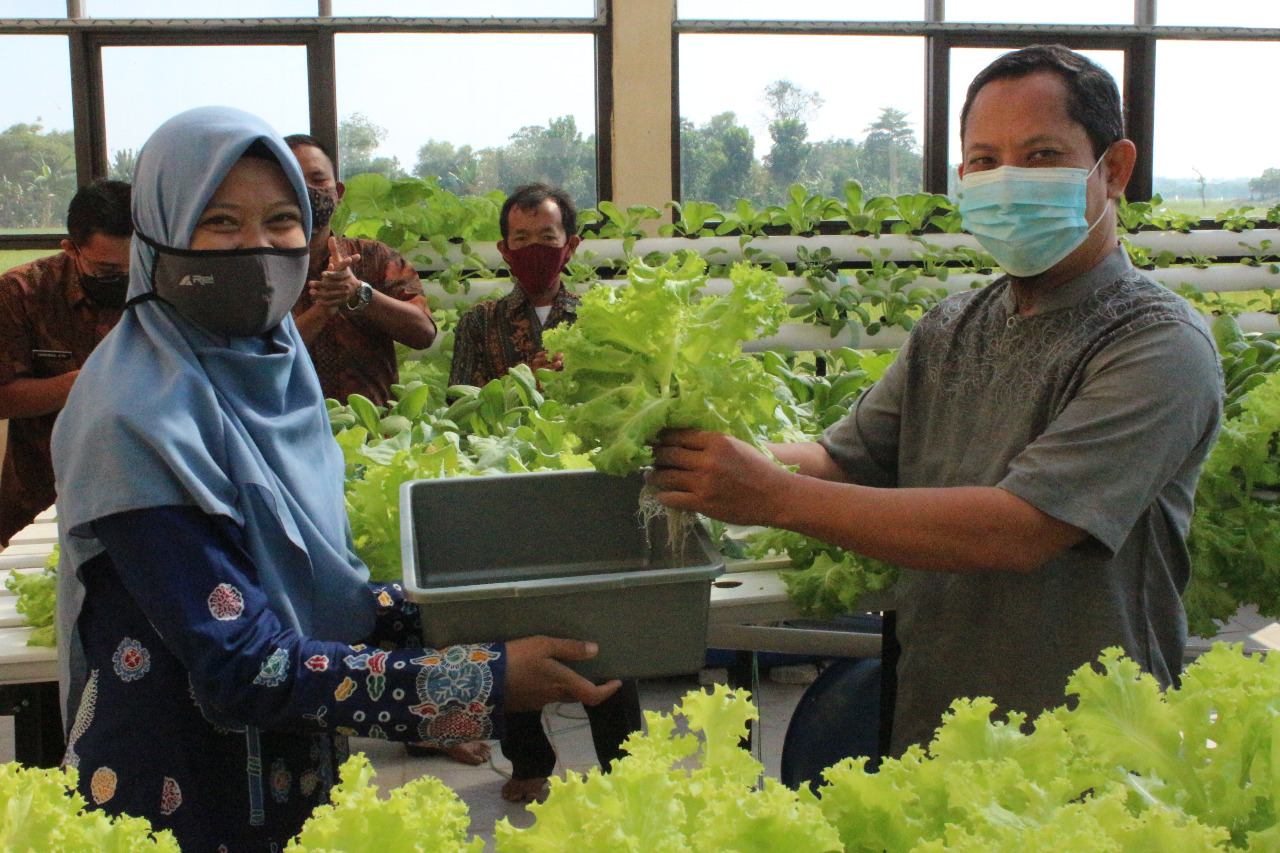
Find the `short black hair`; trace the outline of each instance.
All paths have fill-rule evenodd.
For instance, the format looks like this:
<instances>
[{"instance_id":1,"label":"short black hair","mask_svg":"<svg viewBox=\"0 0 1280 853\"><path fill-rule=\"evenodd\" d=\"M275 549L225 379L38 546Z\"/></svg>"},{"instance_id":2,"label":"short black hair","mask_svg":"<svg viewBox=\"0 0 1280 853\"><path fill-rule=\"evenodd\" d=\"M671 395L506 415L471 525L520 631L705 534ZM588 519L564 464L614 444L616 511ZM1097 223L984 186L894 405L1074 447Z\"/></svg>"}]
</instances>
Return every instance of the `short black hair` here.
<instances>
[{"instance_id":1,"label":"short black hair","mask_svg":"<svg viewBox=\"0 0 1280 853\"><path fill-rule=\"evenodd\" d=\"M336 180L337 176L337 160L333 153L320 143L313 135L299 133L289 135L284 137L284 141L291 150L304 146L310 146L319 149L326 157L329 161Z\"/></svg>"},{"instance_id":2,"label":"short black hair","mask_svg":"<svg viewBox=\"0 0 1280 853\"><path fill-rule=\"evenodd\" d=\"M514 207L526 211L534 211L548 199L554 200L561 211L562 223L567 237L577 235L577 210L570 196L563 189L539 182L520 185L505 201L501 209L499 221L501 236L504 241L508 238L510 212Z\"/></svg>"},{"instance_id":3,"label":"short black hair","mask_svg":"<svg viewBox=\"0 0 1280 853\"><path fill-rule=\"evenodd\" d=\"M78 190L70 201L66 221L70 241L79 247L88 242L95 233L101 233L111 237L130 237L133 232L131 209L131 184L122 181L99 179Z\"/></svg>"},{"instance_id":4,"label":"short black hair","mask_svg":"<svg viewBox=\"0 0 1280 853\"><path fill-rule=\"evenodd\" d=\"M961 139L964 137L969 113L976 95L985 85L996 80L1021 78L1038 72L1048 72L1060 76L1067 88L1067 109L1069 117L1083 127L1092 144L1095 158L1100 158L1109 146L1124 137L1124 122L1120 96L1115 80L1105 69L1086 57L1061 45L1035 45L1002 55L981 71L969 85L960 117Z\"/></svg>"}]
</instances>

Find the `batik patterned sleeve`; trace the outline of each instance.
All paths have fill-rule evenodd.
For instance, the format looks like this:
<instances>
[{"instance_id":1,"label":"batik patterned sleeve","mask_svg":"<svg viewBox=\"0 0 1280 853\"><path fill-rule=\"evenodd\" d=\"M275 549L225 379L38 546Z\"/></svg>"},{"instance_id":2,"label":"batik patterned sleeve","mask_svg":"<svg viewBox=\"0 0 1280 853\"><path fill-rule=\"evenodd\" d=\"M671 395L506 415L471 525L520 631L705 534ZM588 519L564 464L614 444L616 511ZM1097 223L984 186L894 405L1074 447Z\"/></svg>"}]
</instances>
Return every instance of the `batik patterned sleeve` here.
<instances>
[{"instance_id":1,"label":"batik patterned sleeve","mask_svg":"<svg viewBox=\"0 0 1280 853\"><path fill-rule=\"evenodd\" d=\"M401 585L394 583L371 583L370 587L376 603L375 625L369 638L365 642L386 650L422 646L422 632L421 615L417 605L406 599Z\"/></svg>"},{"instance_id":2,"label":"batik patterned sleeve","mask_svg":"<svg viewBox=\"0 0 1280 853\"><path fill-rule=\"evenodd\" d=\"M32 335L23 305L23 286L17 275L11 272L0 277L0 385L6 385L18 377L30 375L32 371Z\"/></svg>"},{"instance_id":3,"label":"batik patterned sleeve","mask_svg":"<svg viewBox=\"0 0 1280 853\"><path fill-rule=\"evenodd\" d=\"M387 650L374 645L321 641L284 626L270 607L253 562L242 547L240 529L226 517L208 515L193 507L158 507L123 513L94 521L93 530L106 549L123 583L172 652L189 672L193 693L211 719L224 718L265 729L333 732L447 746L470 740L496 737L506 660L503 644L460 645L438 650L412 647ZM377 633L400 634L404 640L418 631L397 590L370 587L370 607L379 609Z\"/></svg>"},{"instance_id":4,"label":"batik patterned sleeve","mask_svg":"<svg viewBox=\"0 0 1280 853\"><path fill-rule=\"evenodd\" d=\"M362 255L359 270L366 281L382 292L401 301L424 296L424 290L418 273L400 252L379 242L370 240L361 240L355 249Z\"/></svg>"}]
</instances>

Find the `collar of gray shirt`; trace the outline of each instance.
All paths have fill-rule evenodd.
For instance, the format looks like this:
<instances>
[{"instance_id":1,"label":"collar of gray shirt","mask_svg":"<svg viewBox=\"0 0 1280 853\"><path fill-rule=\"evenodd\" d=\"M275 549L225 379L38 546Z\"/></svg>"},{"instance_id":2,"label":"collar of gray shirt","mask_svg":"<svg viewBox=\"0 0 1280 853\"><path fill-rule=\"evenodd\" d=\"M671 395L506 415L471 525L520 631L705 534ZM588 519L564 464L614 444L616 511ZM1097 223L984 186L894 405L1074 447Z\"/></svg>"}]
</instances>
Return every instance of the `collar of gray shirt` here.
<instances>
[{"instance_id":1,"label":"collar of gray shirt","mask_svg":"<svg viewBox=\"0 0 1280 853\"><path fill-rule=\"evenodd\" d=\"M1055 287L1039 299L1035 314L1042 314L1077 306L1100 288L1133 274L1134 270L1124 246L1118 243L1116 248L1101 262L1086 272ZM1017 305L1012 287L1008 286L1008 276L1002 280L1007 285L1001 301L1010 316L1017 314Z\"/></svg>"}]
</instances>

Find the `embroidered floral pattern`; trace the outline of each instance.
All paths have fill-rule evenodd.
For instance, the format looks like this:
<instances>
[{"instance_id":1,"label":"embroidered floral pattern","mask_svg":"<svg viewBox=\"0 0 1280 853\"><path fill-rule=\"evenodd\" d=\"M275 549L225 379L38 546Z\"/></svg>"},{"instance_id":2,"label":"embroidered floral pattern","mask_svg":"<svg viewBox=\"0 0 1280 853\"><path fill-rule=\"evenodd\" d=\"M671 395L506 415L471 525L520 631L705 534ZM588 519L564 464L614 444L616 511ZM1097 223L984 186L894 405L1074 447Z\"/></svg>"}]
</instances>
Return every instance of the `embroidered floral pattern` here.
<instances>
[{"instance_id":1,"label":"embroidered floral pattern","mask_svg":"<svg viewBox=\"0 0 1280 853\"><path fill-rule=\"evenodd\" d=\"M421 740L447 745L451 745L467 741L488 738L492 728L489 717L489 709L481 703L464 704L459 702L451 702L448 706L434 710L418 725L418 732Z\"/></svg>"},{"instance_id":2,"label":"embroidered floral pattern","mask_svg":"<svg viewBox=\"0 0 1280 853\"><path fill-rule=\"evenodd\" d=\"M150 653L139 641L126 637L120 643L113 655L112 660L116 674L125 682L131 682L141 678L150 670L151 658Z\"/></svg>"},{"instance_id":3,"label":"embroidered floral pattern","mask_svg":"<svg viewBox=\"0 0 1280 853\"><path fill-rule=\"evenodd\" d=\"M375 674L385 674L386 666L386 660L389 656L388 652L379 650L375 652L344 656L343 660L345 665L350 669L360 671L366 670Z\"/></svg>"},{"instance_id":4,"label":"embroidered floral pattern","mask_svg":"<svg viewBox=\"0 0 1280 853\"><path fill-rule=\"evenodd\" d=\"M419 704L410 707L410 711L423 719L418 725L419 736L424 740L447 745L490 736L492 727L488 702L494 687L494 677L489 662L498 658L499 653L486 646L454 646L441 650L432 650L410 662L422 667L416 677L416 690Z\"/></svg>"},{"instance_id":5,"label":"embroidered floral pattern","mask_svg":"<svg viewBox=\"0 0 1280 853\"><path fill-rule=\"evenodd\" d=\"M378 603L381 607L388 608L394 604L394 601L390 595L385 589L379 592L377 599Z\"/></svg>"},{"instance_id":6,"label":"embroidered floral pattern","mask_svg":"<svg viewBox=\"0 0 1280 853\"><path fill-rule=\"evenodd\" d=\"M270 777L270 788L273 799L280 804L288 801L289 792L292 782L292 775L282 758L278 758L273 762Z\"/></svg>"},{"instance_id":7,"label":"embroidered floral pattern","mask_svg":"<svg viewBox=\"0 0 1280 853\"><path fill-rule=\"evenodd\" d=\"M263 664L258 674L254 679L254 684L269 687L276 687L288 677L289 657L288 651L283 648L277 648Z\"/></svg>"},{"instance_id":8,"label":"embroidered floral pattern","mask_svg":"<svg viewBox=\"0 0 1280 853\"><path fill-rule=\"evenodd\" d=\"M308 669L313 672L324 672L328 670L330 662L328 656L319 654L312 656L306 660L305 664Z\"/></svg>"},{"instance_id":9,"label":"embroidered floral pattern","mask_svg":"<svg viewBox=\"0 0 1280 853\"><path fill-rule=\"evenodd\" d=\"M176 780L170 777L165 777L163 782L160 805L160 812L164 815L170 815L180 807L182 803L182 796L180 787Z\"/></svg>"},{"instance_id":10,"label":"embroidered floral pattern","mask_svg":"<svg viewBox=\"0 0 1280 853\"><path fill-rule=\"evenodd\" d=\"M230 621L239 617L244 609L244 601L241 592L229 583L220 583L209 596L208 601L209 611L214 618L220 621Z\"/></svg>"},{"instance_id":11,"label":"embroidered floral pattern","mask_svg":"<svg viewBox=\"0 0 1280 853\"><path fill-rule=\"evenodd\" d=\"M340 702L349 698L355 691L357 686L355 681L351 677L346 677L338 686L335 690L335 698Z\"/></svg>"},{"instance_id":12,"label":"embroidered floral pattern","mask_svg":"<svg viewBox=\"0 0 1280 853\"><path fill-rule=\"evenodd\" d=\"M464 663L452 664L443 662L434 666L424 665L417 675L416 684L419 701L435 705L443 705L451 700L475 698L483 703L493 691L493 673L490 667L466 659Z\"/></svg>"},{"instance_id":13,"label":"embroidered floral pattern","mask_svg":"<svg viewBox=\"0 0 1280 853\"><path fill-rule=\"evenodd\" d=\"M80 761L79 757L75 750L76 743L89 727L93 720L98 691L98 669L92 670L81 695L80 702L73 725L69 733L67 746L63 761L63 766L78 769Z\"/></svg>"},{"instance_id":14,"label":"embroidered floral pattern","mask_svg":"<svg viewBox=\"0 0 1280 853\"><path fill-rule=\"evenodd\" d=\"M100 805L110 800L115 794L117 782L117 774L111 768L104 766L95 770L90 783L90 794L95 804Z\"/></svg>"}]
</instances>

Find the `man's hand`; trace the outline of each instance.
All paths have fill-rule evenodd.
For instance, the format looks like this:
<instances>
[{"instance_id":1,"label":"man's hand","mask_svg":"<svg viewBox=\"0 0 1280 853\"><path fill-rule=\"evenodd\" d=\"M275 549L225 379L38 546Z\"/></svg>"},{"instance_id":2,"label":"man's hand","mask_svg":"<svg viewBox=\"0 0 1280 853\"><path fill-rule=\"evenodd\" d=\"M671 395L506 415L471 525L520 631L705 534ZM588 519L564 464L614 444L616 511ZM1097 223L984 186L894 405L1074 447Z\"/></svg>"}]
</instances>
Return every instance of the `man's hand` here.
<instances>
[{"instance_id":1,"label":"man's hand","mask_svg":"<svg viewBox=\"0 0 1280 853\"><path fill-rule=\"evenodd\" d=\"M78 369L47 378L20 377L0 387L0 419L36 417L59 411L65 404L69 392L79 373Z\"/></svg>"},{"instance_id":2,"label":"man's hand","mask_svg":"<svg viewBox=\"0 0 1280 853\"><path fill-rule=\"evenodd\" d=\"M505 707L511 711L537 710L552 702L580 702L585 705L593 706L608 698L620 687L621 681L615 679L598 686L571 670L560 660L584 660L594 657L599 649L593 642L536 636L511 641L505 644L508 657L505 684Z\"/></svg>"},{"instance_id":3,"label":"man's hand","mask_svg":"<svg viewBox=\"0 0 1280 853\"><path fill-rule=\"evenodd\" d=\"M361 259L359 254L346 255L340 251L336 237L331 235L329 239L330 261L320 280L307 283L314 304L322 306L332 314L349 302L360 285L360 281L351 270L352 266Z\"/></svg>"},{"instance_id":4,"label":"man's hand","mask_svg":"<svg viewBox=\"0 0 1280 853\"><path fill-rule=\"evenodd\" d=\"M558 353L550 357L546 350L541 350L527 363L531 370L536 371L540 369L547 369L558 371L563 370L563 353Z\"/></svg>"},{"instance_id":5,"label":"man's hand","mask_svg":"<svg viewBox=\"0 0 1280 853\"><path fill-rule=\"evenodd\" d=\"M656 500L669 507L695 511L729 523L771 525L777 507L787 500L787 494L793 474L747 443L719 433L684 429L662 431L654 448L655 468L646 474L646 481L657 489Z\"/></svg>"}]
</instances>

